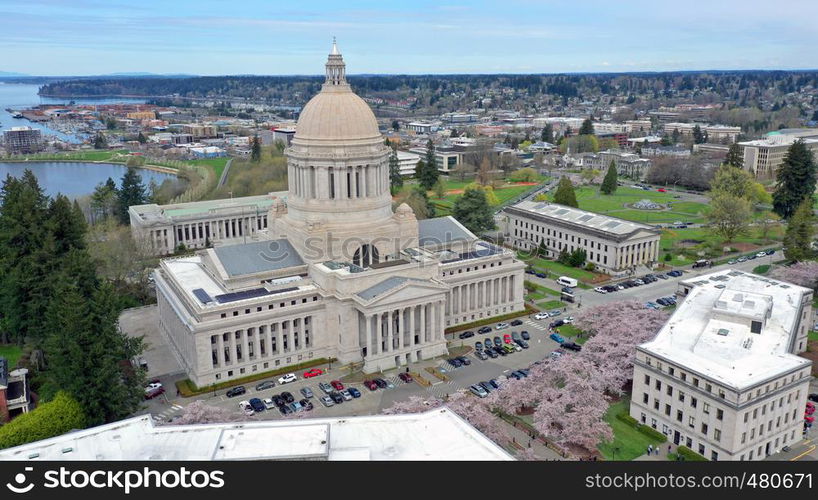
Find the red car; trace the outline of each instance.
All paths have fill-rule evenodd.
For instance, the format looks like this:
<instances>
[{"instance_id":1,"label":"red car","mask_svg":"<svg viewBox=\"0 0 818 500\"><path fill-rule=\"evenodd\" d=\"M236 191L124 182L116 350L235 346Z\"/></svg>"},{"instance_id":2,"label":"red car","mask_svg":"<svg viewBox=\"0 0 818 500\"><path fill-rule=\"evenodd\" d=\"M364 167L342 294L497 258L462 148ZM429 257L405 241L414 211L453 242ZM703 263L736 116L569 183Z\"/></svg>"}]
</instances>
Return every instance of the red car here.
<instances>
[{"instance_id":1,"label":"red car","mask_svg":"<svg viewBox=\"0 0 818 500\"><path fill-rule=\"evenodd\" d=\"M341 382L337 380L334 380L330 382L330 383L335 390L340 391L344 390L344 386Z\"/></svg>"},{"instance_id":2,"label":"red car","mask_svg":"<svg viewBox=\"0 0 818 500\"><path fill-rule=\"evenodd\" d=\"M505 334L503 337L506 344L510 344L512 343L512 339L510 335L509 334Z\"/></svg>"},{"instance_id":3,"label":"red car","mask_svg":"<svg viewBox=\"0 0 818 500\"><path fill-rule=\"evenodd\" d=\"M414 382L412 377L409 373L403 372L399 374L399 378L406 383Z\"/></svg>"},{"instance_id":4,"label":"red car","mask_svg":"<svg viewBox=\"0 0 818 500\"><path fill-rule=\"evenodd\" d=\"M806 422L809 423L813 423L815 419L813 416L806 416L805 419Z\"/></svg>"},{"instance_id":5,"label":"red car","mask_svg":"<svg viewBox=\"0 0 818 500\"><path fill-rule=\"evenodd\" d=\"M378 385L372 380L366 380L362 383L371 391L375 391L378 389Z\"/></svg>"},{"instance_id":6,"label":"red car","mask_svg":"<svg viewBox=\"0 0 818 500\"><path fill-rule=\"evenodd\" d=\"M303 377L306 378L310 378L321 375L323 374L323 370L315 368L317 369L312 369L307 371L303 373Z\"/></svg>"},{"instance_id":7,"label":"red car","mask_svg":"<svg viewBox=\"0 0 818 500\"><path fill-rule=\"evenodd\" d=\"M146 400L155 398L156 397L164 393L165 393L165 391L164 387L160 386L159 387L148 389L145 392L145 396L144 396Z\"/></svg>"},{"instance_id":8,"label":"red car","mask_svg":"<svg viewBox=\"0 0 818 500\"><path fill-rule=\"evenodd\" d=\"M666 189L662 188L657 189L658 192L666 192Z\"/></svg>"}]
</instances>

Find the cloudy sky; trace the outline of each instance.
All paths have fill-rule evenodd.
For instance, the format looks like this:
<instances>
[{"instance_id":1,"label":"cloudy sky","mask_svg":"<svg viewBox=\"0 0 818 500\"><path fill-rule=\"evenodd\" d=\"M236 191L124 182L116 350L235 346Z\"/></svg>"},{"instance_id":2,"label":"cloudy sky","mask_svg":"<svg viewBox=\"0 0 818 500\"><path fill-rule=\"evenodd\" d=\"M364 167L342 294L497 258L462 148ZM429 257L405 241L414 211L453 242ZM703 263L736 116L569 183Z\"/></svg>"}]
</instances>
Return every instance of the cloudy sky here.
<instances>
[{"instance_id":1,"label":"cloudy sky","mask_svg":"<svg viewBox=\"0 0 818 500\"><path fill-rule=\"evenodd\" d=\"M818 69L818 0L687 0L682 2L611 0L392 1L165 0L0 0L0 71L45 75L79 75L130 72L214 74L320 74L334 35L352 73L522 73L723 69Z\"/></svg>"}]
</instances>

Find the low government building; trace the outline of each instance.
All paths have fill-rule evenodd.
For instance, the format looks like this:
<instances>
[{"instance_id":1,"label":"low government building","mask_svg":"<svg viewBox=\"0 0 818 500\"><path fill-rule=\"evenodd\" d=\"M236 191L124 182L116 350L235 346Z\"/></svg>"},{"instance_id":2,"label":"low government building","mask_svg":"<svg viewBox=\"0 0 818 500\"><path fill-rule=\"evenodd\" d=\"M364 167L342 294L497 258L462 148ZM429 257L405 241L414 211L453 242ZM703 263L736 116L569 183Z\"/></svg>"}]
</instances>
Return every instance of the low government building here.
<instances>
[{"instance_id":1,"label":"low government building","mask_svg":"<svg viewBox=\"0 0 818 500\"><path fill-rule=\"evenodd\" d=\"M517 249L529 251L545 246L546 257L557 258L562 250L569 252L580 248L586 251L587 262L593 263L598 270L613 275L621 275L640 266L650 266L658 262L660 231L648 225L616 218L554 203L530 201L524 201L504 209L501 227L505 241Z\"/></svg>"},{"instance_id":2,"label":"low government building","mask_svg":"<svg viewBox=\"0 0 818 500\"><path fill-rule=\"evenodd\" d=\"M464 461L508 461L514 458L459 416L447 408L438 408L423 413L392 415L350 416L296 420L253 421L214 424L172 425L157 426L149 414L69 433L0 451L0 461L185 461L275 460L356 461Z\"/></svg>"},{"instance_id":3,"label":"low government building","mask_svg":"<svg viewBox=\"0 0 818 500\"><path fill-rule=\"evenodd\" d=\"M792 144L799 140L804 142L805 146L814 154L818 154L818 128L784 129L768 133L764 138L756 140L737 143L742 147L743 155L743 168L752 174L758 179L775 179L779 168L783 163L788 151Z\"/></svg>"},{"instance_id":4,"label":"low government building","mask_svg":"<svg viewBox=\"0 0 818 500\"><path fill-rule=\"evenodd\" d=\"M447 354L444 328L524 309L524 264L509 250L482 241L450 216L418 221L409 205L393 206L389 183L389 147L385 145L372 110L346 83L344 61L333 44L322 90L302 109L291 144L285 151L288 162L288 194L271 198L266 213L250 222L251 232L238 233L231 223L227 236L267 231L262 239L199 249L195 254L162 260L155 273L160 331L192 381L200 387L321 358L334 358L343 364L357 364L368 374ZM241 199L215 201L203 217L226 209L237 215ZM211 225L194 220L198 245L215 232ZM241 220L257 214L244 213ZM178 236L178 225L170 233Z\"/></svg>"},{"instance_id":5,"label":"low government building","mask_svg":"<svg viewBox=\"0 0 818 500\"><path fill-rule=\"evenodd\" d=\"M687 447L711 460L761 460L800 440L804 429L805 407L811 379L811 361L796 355L806 349L807 337L812 321L812 290L761 276L735 270L725 270L681 281L677 293L680 298L678 308L654 339L637 347L636 351L630 416L667 435L669 442Z\"/></svg>"}]
</instances>

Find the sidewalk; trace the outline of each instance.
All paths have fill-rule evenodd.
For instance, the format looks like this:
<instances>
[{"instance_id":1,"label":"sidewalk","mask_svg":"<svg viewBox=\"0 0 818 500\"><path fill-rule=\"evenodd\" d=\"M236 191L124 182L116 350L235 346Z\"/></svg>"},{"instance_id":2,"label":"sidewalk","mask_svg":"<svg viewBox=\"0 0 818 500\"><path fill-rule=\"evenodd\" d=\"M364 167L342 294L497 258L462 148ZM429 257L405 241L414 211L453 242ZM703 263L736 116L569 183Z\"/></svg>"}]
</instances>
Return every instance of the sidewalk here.
<instances>
[{"instance_id":1,"label":"sidewalk","mask_svg":"<svg viewBox=\"0 0 818 500\"><path fill-rule=\"evenodd\" d=\"M511 437L514 442L526 448L529 447L533 449L536 456L539 460L568 460L549 448L541 441L530 436L526 430L516 427L504 420L497 417L500 422L505 425L505 430Z\"/></svg>"},{"instance_id":2,"label":"sidewalk","mask_svg":"<svg viewBox=\"0 0 818 500\"><path fill-rule=\"evenodd\" d=\"M659 451L658 456L655 451L649 456L647 454L647 449L645 449L643 454L633 460L636 461L669 461L668 454L669 446L670 448L670 452L676 453L677 445L666 443L664 443L658 446Z\"/></svg>"}]
</instances>

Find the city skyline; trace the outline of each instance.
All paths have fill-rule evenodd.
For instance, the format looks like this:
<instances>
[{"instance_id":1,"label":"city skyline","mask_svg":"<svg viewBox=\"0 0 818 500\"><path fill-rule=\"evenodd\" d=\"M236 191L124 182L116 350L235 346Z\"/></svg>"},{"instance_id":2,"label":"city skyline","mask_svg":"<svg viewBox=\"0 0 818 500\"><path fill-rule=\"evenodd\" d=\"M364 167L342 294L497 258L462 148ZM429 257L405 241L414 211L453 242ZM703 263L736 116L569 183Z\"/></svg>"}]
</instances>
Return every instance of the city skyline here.
<instances>
[{"instance_id":1,"label":"city skyline","mask_svg":"<svg viewBox=\"0 0 818 500\"><path fill-rule=\"evenodd\" d=\"M560 0L544 4L524 0L500 3L451 1L443 5L425 1L389 5L368 1L356 2L354 6L317 2L296 10L258 1L245 1L239 9L216 2L178 3L164 4L151 0L135 5L84 0L65 5L55 0L35 0L28 2L0 1L0 18L4 35L0 47L5 56L0 71L39 75L93 75L137 72L208 75L235 74L283 75L320 73L322 69L310 63L328 52L333 35L337 37L340 49L349 56L350 74L507 73L556 73L768 69L808 69L818 67L818 57L808 43L818 35L818 26L808 20L818 18L818 5L804 1L786 0L777 4L776 11L801 14L775 20L764 3L730 0L713 5L698 1L684 8L639 1L621 5L592 1L579 4Z\"/></svg>"}]
</instances>

